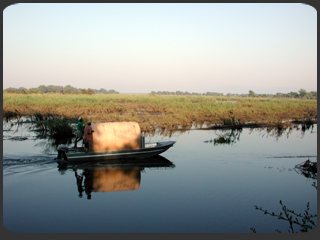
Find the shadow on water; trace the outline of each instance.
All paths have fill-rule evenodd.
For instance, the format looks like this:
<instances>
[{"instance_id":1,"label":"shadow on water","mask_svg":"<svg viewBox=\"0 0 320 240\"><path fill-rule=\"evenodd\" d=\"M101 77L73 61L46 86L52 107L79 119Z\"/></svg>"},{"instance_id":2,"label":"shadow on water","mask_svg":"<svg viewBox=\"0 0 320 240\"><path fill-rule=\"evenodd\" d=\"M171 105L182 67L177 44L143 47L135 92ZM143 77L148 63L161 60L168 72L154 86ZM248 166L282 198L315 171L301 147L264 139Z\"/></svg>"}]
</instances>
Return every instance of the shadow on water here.
<instances>
[{"instance_id":1,"label":"shadow on water","mask_svg":"<svg viewBox=\"0 0 320 240\"><path fill-rule=\"evenodd\" d=\"M155 168L159 169L174 168L175 166L171 161L161 156L157 156L155 157L141 160L137 159L108 161L95 163L89 163L91 162L76 164L58 164L58 170L63 176L67 170L72 170L74 173L76 186L77 186L79 197L82 198L85 192L87 199L91 200L93 192L109 192L130 191L134 191L140 189L141 175L142 171L147 168Z\"/></svg>"}]
</instances>

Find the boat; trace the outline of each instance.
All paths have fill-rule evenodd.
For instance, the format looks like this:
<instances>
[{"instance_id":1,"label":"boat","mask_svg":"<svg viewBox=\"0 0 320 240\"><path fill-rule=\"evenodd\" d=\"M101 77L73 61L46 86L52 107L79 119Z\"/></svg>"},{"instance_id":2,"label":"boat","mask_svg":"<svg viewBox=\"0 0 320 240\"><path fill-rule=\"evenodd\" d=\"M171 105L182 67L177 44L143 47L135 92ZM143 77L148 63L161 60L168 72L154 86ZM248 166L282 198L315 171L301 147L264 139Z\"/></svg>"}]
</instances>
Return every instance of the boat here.
<instances>
[{"instance_id":1,"label":"boat","mask_svg":"<svg viewBox=\"0 0 320 240\"><path fill-rule=\"evenodd\" d=\"M60 163L66 162L70 163L89 162L93 162L111 160L137 159L144 159L159 155L167 150L175 144L175 141L163 141L165 142L148 143L144 144L144 148L125 150L116 151L100 152L88 152L83 149L85 148L69 148L65 145L59 145L57 149L58 151L57 162Z\"/></svg>"}]
</instances>

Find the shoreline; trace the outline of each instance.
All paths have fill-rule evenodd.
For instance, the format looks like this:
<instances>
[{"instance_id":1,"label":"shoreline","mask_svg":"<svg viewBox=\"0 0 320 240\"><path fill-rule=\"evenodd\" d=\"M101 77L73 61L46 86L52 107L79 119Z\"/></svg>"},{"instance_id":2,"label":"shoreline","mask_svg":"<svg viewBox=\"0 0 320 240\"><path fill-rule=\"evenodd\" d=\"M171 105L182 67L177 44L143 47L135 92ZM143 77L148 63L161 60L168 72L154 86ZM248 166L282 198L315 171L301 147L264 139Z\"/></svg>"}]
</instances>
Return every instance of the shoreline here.
<instances>
[{"instance_id":1,"label":"shoreline","mask_svg":"<svg viewBox=\"0 0 320 240\"><path fill-rule=\"evenodd\" d=\"M147 95L94 95L90 96L82 95L68 95L48 94L44 95L32 94L4 94L3 99L3 120L8 120L14 118L21 119L24 115L32 120L41 122L50 119L63 119L71 123L75 122L80 115L86 122L90 121L94 124L100 122L118 122L131 121L139 123L142 132L153 132L157 130L177 130L197 128L212 129L228 129L262 127L276 127L281 128L291 123L306 123L311 122L316 123L317 119L317 100L301 99L289 99L250 97L222 97L200 96L169 96Z\"/></svg>"},{"instance_id":2,"label":"shoreline","mask_svg":"<svg viewBox=\"0 0 320 240\"><path fill-rule=\"evenodd\" d=\"M195 126L195 125L188 127L167 127L163 126L151 127L146 127L142 124L141 126L140 123L141 132L147 134L153 134L158 132L164 134L162 133L167 133L171 134L175 132L180 132L196 130L236 130L249 129L270 128L280 130L286 129L294 126L295 125L302 125L302 129L307 128L317 123L317 119L306 119L302 120L295 120L283 121L280 123L252 123L254 122L249 123L237 124L225 125L213 123L207 123L206 126ZM17 119L16 124L23 124L28 123L34 124L45 123L51 121L57 121L62 120L68 122L69 125L75 124L75 120L73 119L49 118L51 119L33 120L28 116L22 116L19 118L14 117L6 120L4 119L2 120L8 122L13 119ZM3 129L4 132L9 130Z\"/></svg>"}]
</instances>

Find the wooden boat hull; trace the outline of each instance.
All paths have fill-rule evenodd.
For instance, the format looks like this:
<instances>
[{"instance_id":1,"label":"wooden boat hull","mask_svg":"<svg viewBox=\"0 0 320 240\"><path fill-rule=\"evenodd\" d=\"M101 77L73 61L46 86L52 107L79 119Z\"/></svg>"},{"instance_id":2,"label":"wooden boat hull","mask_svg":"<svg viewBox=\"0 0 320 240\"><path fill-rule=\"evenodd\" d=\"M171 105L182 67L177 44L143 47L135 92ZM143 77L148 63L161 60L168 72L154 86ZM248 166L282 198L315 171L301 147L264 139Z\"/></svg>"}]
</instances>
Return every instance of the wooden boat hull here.
<instances>
[{"instance_id":1,"label":"wooden boat hull","mask_svg":"<svg viewBox=\"0 0 320 240\"><path fill-rule=\"evenodd\" d=\"M147 144L145 148L130 150L126 150L110 152L89 152L81 151L74 149L70 149L58 150L58 156L57 161L60 162L66 161L69 162L82 162L103 161L107 160L128 159L139 159L150 158L154 156L158 155L162 153L174 145L175 141L167 141L165 142L158 142L151 145Z\"/></svg>"}]
</instances>

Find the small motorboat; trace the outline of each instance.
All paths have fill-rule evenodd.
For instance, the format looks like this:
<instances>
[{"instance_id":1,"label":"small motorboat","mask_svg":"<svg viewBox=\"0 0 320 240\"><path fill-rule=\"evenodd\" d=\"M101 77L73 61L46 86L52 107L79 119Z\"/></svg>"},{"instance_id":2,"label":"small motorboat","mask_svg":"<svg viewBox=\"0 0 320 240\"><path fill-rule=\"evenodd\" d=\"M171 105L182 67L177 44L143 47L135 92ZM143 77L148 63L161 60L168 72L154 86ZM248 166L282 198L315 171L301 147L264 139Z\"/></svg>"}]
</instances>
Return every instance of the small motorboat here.
<instances>
[{"instance_id":1,"label":"small motorboat","mask_svg":"<svg viewBox=\"0 0 320 240\"><path fill-rule=\"evenodd\" d=\"M57 149L58 151L57 162L64 163L62 162L68 163L91 162L110 160L136 159L141 159L150 158L158 155L162 153L174 145L176 141L163 141L165 142L148 143L144 144L144 148L125 150L116 151L100 152L88 152L83 148L69 148L65 145L59 145Z\"/></svg>"}]
</instances>

